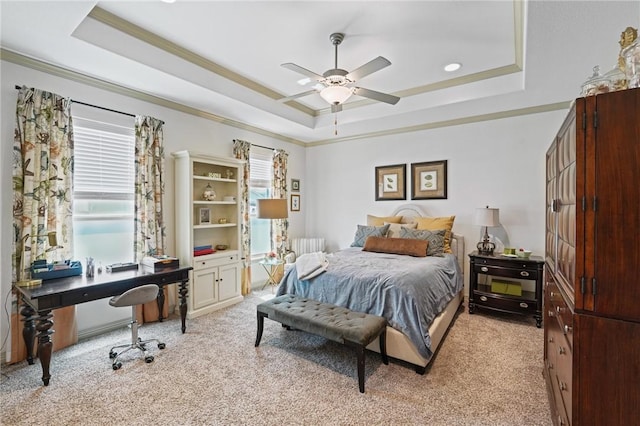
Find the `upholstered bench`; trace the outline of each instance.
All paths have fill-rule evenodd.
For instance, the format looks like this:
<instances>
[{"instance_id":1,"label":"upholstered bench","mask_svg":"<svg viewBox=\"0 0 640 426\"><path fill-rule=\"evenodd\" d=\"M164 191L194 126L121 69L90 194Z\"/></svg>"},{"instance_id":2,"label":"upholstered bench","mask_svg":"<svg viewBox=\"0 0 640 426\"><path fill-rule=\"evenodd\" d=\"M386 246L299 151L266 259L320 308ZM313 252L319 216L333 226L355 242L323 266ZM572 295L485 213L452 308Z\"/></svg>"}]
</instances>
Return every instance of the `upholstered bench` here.
<instances>
[{"instance_id":1,"label":"upholstered bench","mask_svg":"<svg viewBox=\"0 0 640 426\"><path fill-rule=\"evenodd\" d=\"M320 336L356 349L359 386L360 393L364 393L365 347L380 335L380 351L384 364L388 364L388 358L386 352L386 328L387 322L385 318L360 312L354 312L346 308L324 303L294 295L283 295L257 305L257 334L255 346L259 345L262 336L265 317L281 323L282 325Z\"/></svg>"}]
</instances>

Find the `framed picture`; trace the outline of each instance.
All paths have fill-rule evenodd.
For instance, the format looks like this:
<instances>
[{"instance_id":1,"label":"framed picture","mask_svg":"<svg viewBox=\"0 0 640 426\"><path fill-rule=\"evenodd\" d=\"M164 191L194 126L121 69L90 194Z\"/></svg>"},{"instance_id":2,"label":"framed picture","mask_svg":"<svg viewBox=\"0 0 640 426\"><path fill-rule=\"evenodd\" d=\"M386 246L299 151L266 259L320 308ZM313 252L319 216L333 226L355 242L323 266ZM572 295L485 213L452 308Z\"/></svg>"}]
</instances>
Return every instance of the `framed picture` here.
<instances>
[{"instance_id":1,"label":"framed picture","mask_svg":"<svg viewBox=\"0 0 640 426\"><path fill-rule=\"evenodd\" d=\"M300 195L293 195L292 193L291 197L291 201L290 203L291 209L291 211L300 211Z\"/></svg>"},{"instance_id":2,"label":"framed picture","mask_svg":"<svg viewBox=\"0 0 640 426\"><path fill-rule=\"evenodd\" d=\"M295 192L299 192L300 190L300 180L298 179L291 179L291 190Z\"/></svg>"},{"instance_id":3,"label":"framed picture","mask_svg":"<svg viewBox=\"0 0 640 426\"><path fill-rule=\"evenodd\" d=\"M199 224L211 224L211 212L210 208L200 208L199 211Z\"/></svg>"},{"instance_id":4,"label":"framed picture","mask_svg":"<svg viewBox=\"0 0 640 426\"><path fill-rule=\"evenodd\" d=\"M397 164L399 165L383 166L379 166L375 168L375 200L405 200L406 198L405 184L406 168L406 164Z\"/></svg>"},{"instance_id":5,"label":"framed picture","mask_svg":"<svg viewBox=\"0 0 640 426\"><path fill-rule=\"evenodd\" d=\"M411 164L411 200L436 199L447 199L447 160L441 161L414 163Z\"/></svg>"}]
</instances>

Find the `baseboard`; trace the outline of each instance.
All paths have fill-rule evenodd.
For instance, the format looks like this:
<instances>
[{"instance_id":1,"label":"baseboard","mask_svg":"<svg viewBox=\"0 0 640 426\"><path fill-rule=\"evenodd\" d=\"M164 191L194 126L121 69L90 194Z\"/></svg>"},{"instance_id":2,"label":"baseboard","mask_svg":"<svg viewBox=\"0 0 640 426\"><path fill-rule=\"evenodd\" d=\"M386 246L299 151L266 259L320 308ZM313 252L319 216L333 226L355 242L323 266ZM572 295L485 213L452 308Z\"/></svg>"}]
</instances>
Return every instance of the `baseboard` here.
<instances>
[{"instance_id":1,"label":"baseboard","mask_svg":"<svg viewBox=\"0 0 640 426\"><path fill-rule=\"evenodd\" d=\"M119 329L128 326L132 320L130 318L113 322L112 322L95 327L83 330L78 332L78 341L82 340L97 336L101 334Z\"/></svg>"}]
</instances>

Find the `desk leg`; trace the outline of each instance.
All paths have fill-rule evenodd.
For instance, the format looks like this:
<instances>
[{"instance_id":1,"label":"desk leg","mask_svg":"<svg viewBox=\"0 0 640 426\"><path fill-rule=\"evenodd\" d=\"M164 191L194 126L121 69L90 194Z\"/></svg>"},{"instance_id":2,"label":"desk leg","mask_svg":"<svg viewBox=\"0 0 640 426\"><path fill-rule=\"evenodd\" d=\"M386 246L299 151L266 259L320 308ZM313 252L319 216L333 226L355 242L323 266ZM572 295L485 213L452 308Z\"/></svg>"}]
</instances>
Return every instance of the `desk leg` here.
<instances>
[{"instance_id":1,"label":"desk leg","mask_svg":"<svg viewBox=\"0 0 640 426\"><path fill-rule=\"evenodd\" d=\"M52 319L53 315L50 309L45 311L39 312L36 328L38 332L38 356L41 363L43 374L42 379L45 386L47 386L51 377L49 369L50 365L52 350L52 344L50 336L54 332L51 328L53 324Z\"/></svg>"},{"instance_id":2,"label":"desk leg","mask_svg":"<svg viewBox=\"0 0 640 426\"><path fill-rule=\"evenodd\" d=\"M161 322L163 321L163 309L165 300L164 287L165 286L160 286L157 298L158 312L159 310L158 317L158 321Z\"/></svg>"},{"instance_id":3,"label":"desk leg","mask_svg":"<svg viewBox=\"0 0 640 426\"><path fill-rule=\"evenodd\" d=\"M27 361L29 365L34 364L34 345L36 334L36 329L34 320L36 312L32 307L25 303L22 308L20 312L23 317L24 325L22 334L24 340L27 353Z\"/></svg>"},{"instance_id":4,"label":"desk leg","mask_svg":"<svg viewBox=\"0 0 640 426\"><path fill-rule=\"evenodd\" d=\"M180 304L181 326L181 330L184 335L186 329L186 325L187 303L188 288L187 286L188 280L184 280L180 282L179 292L180 298Z\"/></svg>"}]
</instances>

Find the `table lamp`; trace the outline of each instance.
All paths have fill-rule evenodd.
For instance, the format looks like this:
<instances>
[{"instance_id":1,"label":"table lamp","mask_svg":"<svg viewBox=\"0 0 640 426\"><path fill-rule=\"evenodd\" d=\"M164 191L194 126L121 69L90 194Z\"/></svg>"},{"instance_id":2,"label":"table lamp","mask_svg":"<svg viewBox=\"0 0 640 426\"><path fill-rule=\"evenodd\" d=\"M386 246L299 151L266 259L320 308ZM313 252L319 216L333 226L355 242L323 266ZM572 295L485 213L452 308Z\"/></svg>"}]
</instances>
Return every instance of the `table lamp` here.
<instances>
[{"instance_id":1,"label":"table lamp","mask_svg":"<svg viewBox=\"0 0 640 426\"><path fill-rule=\"evenodd\" d=\"M288 213L287 198L283 199L257 199L257 218L266 219L284 219L288 217Z\"/></svg>"},{"instance_id":2,"label":"table lamp","mask_svg":"<svg viewBox=\"0 0 640 426\"><path fill-rule=\"evenodd\" d=\"M478 253L484 255L492 255L496 245L489 240L488 227L499 226L499 209L486 207L487 208L476 208L473 224L485 227L485 232L482 240L477 245Z\"/></svg>"},{"instance_id":3,"label":"table lamp","mask_svg":"<svg viewBox=\"0 0 640 426\"><path fill-rule=\"evenodd\" d=\"M14 284L19 287L30 287L37 286L42 284L42 279L37 279L25 278L26 268L24 262L26 247L26 242L29 238L31 234L26 234L21 240L21 255L19 264L19 268L17 272L17 282Z\"/></svg>"}]
</instances>

